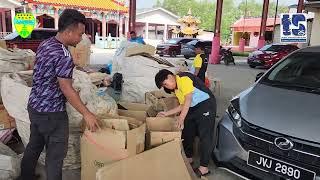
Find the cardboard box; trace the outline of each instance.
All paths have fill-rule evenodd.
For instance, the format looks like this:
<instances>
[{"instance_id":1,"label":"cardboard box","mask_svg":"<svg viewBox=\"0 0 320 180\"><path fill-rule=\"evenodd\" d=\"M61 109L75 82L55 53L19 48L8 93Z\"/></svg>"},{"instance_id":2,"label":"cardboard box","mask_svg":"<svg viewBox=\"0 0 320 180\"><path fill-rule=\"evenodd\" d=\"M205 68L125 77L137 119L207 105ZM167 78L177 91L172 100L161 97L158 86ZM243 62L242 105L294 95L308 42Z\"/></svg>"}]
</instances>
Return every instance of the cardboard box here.
<instances>
[{"instance_id":1,"label":"cardboard box","mask_svg":"<svg viewBox=\"0 0 320 180\"><path fill-rule=\"evenodd\" d=\"M16 126L14 118L10 117L7 111L3 105L0 105L0 130L7 129L15 128Z\"/></svg>"},{"instance_id":2,"label":"cardboard box","mask_svg":"<svg viewBox=\"0 0 320 180\"><path fill-rule=\"evenodd\" d=\"M75 65L79 66L80 67L84 67L90 63L91 47L91 41L86 34L84 34L82 35L82 39L76 46L76 47L69 46L69 50L71 54Z\"/></svg>"},{"instance_id":3,"label":"cardboard box","mask_svg":"<svg viewBox=\"0 0 320 180\"><path fill-rule=\"evenodd\" d=\"M7 49L7 46L5 40L0 40L0 48Z\"/></svg>"},{"instance_id":4,"label":"cardboard box","mask_svg":"<svg viewBox=\"0 0 320 180\"><path fill-rule=\"evenodd\" d=\"M184 161L181 151L181 141L173 141L163 145L140 154L135 156L109 165L99 169L96 175L97 180L192 180L193 172L189 172Z\"/></svg>"},{"instance_id":5,"label":"cardboard box","mask_svg":"<svg viewBox=\"0 0 320 180\"><path fill-rule=\"evenodd\" d=\"M181 131L177 128L175 126L175 120L176 119L167 117L167 118L160 117L157 117L153 118L147 118L146 122L147 128L146 141L146 145L147 149L149 149L163 144L174 140L175 139L181 139Z\"/></svg>"},{"instance_id":6,"label":"cardboard box","mask_svg":"<svg viewBox=\"0 0 320 180\"><path fill-rule=\"evenodd\" d=\"M179 104L178 100L175 95L171 94L168 94L163 91L150 91L152 92L148 92L145 94L145 98L146 104L147 104L153 107L154 110L158 112L161 111L167 111L172 109L178 106Z\"/></svg>"},{"instance_id":7,"label":"cardboard box","mask_svg":"<svg viewBox=\"0 0 320 180\"><path fill-rule=\"evenodd\" d=\"M139 127L126 131L121 131L108 128L103 128L102 130L92 133L89 131L85 131L81 138L81 180L91 180L95 179L96 171L104 166L115 162L128 157L133 156L144 151L146 126L144 123L140 125L135 125ZM129 120L128 119L128 123L134 123Z\"/></svg>"},{"instance_id":8,"label":"cardboard box","mask_svg":"<svg viewBox=\"0 0 320 180\"><path fill-rule=\"evenodd\" d=\"M146 104L136 103L123 102L119 102L118 105L118 114L121 116L131 117L143 122L145 122L147 117L150 116L156 116L157 114L150 106Z\"/></svg>"}]
</instances>

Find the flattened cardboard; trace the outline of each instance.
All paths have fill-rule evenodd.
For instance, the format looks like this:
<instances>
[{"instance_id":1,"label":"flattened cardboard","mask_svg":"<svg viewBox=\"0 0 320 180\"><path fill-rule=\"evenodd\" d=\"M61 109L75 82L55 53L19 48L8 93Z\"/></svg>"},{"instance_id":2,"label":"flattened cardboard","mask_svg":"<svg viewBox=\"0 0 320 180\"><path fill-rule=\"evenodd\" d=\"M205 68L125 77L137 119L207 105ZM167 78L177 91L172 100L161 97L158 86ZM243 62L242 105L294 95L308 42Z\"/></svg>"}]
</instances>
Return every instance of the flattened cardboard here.
<instances>
[{"instance_id":1,"label":"flattened cardboard","mask_svg":"<svg viewBox=\"0 0 320 180\"><path fill-rule=\"evenodd\" d=\"M81 180L91 180L95 179L95 175L97 170L102 167L106 165L128 157L133 156L144 151L145 134L146 128L144 123L137 128L127 131L119 131L111 129L106 128L101 130L94 133L88 132L90 131L85 131L81 139Z\"/></svg>"},{"instance_id":2,"label":"flattened cardboard","mask_svg":"<svg viewBox=\"0 0 320 180\"><path fill-rule=\"evenodd\" d=\"M141 121L144 122L145 122L147 116L156 116L156 112L151 108L151 106L144 104L138 103L120 102L118 104L118 114L121 116L131 117Z\"/></svg>"},{"instance_id":3,"label":"flattened cardboard","mask_svg":"<svg viewBox=\"0 0 320 180\"><path fill-rule=\"evenodd\" d=\"M140 154L130 158L126 159L120 161L106 166L98 170L96 177L97 177L97 180L192 180L192 178L188 171L181 152L181 141L173 141L163 145Z\"/></svg>"},{"instance_id":4,"label":"flattened cardboard","mask_svg":"<svg viewBox=\"0 0 320 180\"><path fill-rule=\"evenodd\" d=\"M121 116L124 116L134 118L142 122L146 122L145 121L147 117L147 113L146 111L142 111L126 110L118 110L118 114Z\"/></svg>"},{"instance_id":5,"label":"flattened cardboard","mask_svg":"<svg viewBox=\"0 0 320 180\"><path fill-rule=\"evenodd\" d=\"M147 149L158 146L171 141L175 139L181 139L181 131L177 128L175 126L175 120L176 119L167 117L167 118L160 117L157 117L153 118L147 118L146 122L147 126L146 145Z\"/></svg>"}]
</instances>

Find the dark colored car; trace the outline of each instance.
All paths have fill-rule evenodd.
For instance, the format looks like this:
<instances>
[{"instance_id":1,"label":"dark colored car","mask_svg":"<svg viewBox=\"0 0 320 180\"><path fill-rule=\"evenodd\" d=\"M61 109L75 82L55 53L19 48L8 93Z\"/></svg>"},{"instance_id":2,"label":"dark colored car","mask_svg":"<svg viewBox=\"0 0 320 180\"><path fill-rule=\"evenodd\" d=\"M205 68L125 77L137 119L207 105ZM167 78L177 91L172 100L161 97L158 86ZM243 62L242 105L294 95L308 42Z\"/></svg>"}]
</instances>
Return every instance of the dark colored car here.
<instances>
[{"instance_id":1,"label":"dark colored car","mask_svg":"<svg viewBox=\"0 0 320 180\"><path fill-rule=\"evenodd\" d=\"M205 53L207 54L211 54L212 45L212 41L204 41L196 39L197 40L193 40L189 42L182 46L181 51L181 55L184 55L185 58L188 59L192 57L196 57L195 50L194 46L199 42L203 42L205 45Z\"/></svg>"},{"instance_id":2,"label":"dark colored car","mask_svg":"<svg viewBox=\"0 0 320 180\"><path fill-rule=\"evenodd\" d=\"M245 176L250 179L273 180L320 180L320 123L319 119L320 115L319 107L320 95L320 46L315 47L309 47L295 51L282 60L265 73L259 73L256 78L256 83L246 90L242 92L232 100L225 115L219 123L217 132L218 136L216 145L213 156L218 165L223 166L232 171Z\"/></svg>"},{"instance_id":3,"label":"dark colored car","mask_svg":"<svg viewBox=\"0 0 320 180\"><path fill-rule=\"evenodd\" d=\"M258 50L255 51L249 54L247 62L251 68L260 67L269 68L271 67L279 61L290 53L300 48L294 45L288 45L275 44L271 45L267 45Z\"/></svg>"},{"instance_id":4,"label":"dark colored car","mask_svg":"<svg viewBox=\"0 0 320 180\"><path fill-rule=\"evenodd\" d=\"M160 55L160 56L169 55L172 57L176 57L176 56L181 54L181 49L182 45L184 45L189 42L196 39L192 38L174 38L169 40L163 44L159 44L157 47L157 49L156 53Z\"/></svg>"},{"instance_id":5,"label":"dark colored car","mask_svg":"<svg viewBox=\"0 0 320 180\"><path fill-rule=\"evenodd\" d=\"M36 52L38 47L43 40L47 39L56 35L57 34L57 30L53 29L36 29L35 28L29 37L25 38L25 39L20 37L17 32L13 32L13 33L5 37L6 45L7 43L8 48L13 48L15 45L17 48L24 49L30 49L35 52Z\"/></svg>"}]
</instances>

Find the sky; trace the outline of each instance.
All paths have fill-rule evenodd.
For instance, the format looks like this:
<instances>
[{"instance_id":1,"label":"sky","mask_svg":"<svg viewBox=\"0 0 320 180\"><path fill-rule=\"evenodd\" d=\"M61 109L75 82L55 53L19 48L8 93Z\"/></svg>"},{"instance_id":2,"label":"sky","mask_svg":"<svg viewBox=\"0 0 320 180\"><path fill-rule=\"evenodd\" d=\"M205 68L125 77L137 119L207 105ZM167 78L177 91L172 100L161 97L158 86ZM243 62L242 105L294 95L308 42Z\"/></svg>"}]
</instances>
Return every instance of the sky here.
<instances>
[{"instance_id":1,"label":"sky","mask_svg":"<svg viewBox=\"0 0 320 180\"><path fill-rule=\"evenodd\" d=\"M143 8L149 8L153 7L153 6L156 2L156 0L137 0L137 7L138 9ZM279 0L279 4L284 5L288 5L297 4L298 0ZM238 2L237 3L244 1L242 0L234 0ZM259 1L263 2L263 0L257 0L255 1ZM270 2L271 2L276 0L270 0Z\"/></svg>"}]
</instances>

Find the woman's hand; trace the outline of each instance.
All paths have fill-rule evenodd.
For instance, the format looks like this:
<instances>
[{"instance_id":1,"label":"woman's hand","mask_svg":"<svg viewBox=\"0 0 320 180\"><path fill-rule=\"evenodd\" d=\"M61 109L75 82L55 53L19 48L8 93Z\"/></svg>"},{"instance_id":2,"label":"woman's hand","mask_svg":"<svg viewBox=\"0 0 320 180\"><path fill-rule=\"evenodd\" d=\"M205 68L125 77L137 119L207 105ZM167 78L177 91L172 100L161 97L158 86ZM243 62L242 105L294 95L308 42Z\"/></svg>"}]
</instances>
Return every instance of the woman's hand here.
<instances>
[{"instance_id":1,"label":"woman's hand","mask_svg":"<svg viewBox=\"0 0 320 180\"><path fill-rule=\"evenodd\" d=\"M181 130L185 129L184 128L184 122L185 118L183 118L180 116L179 116L176 123L176 127Z\"/></svg>"},{"instance_id":2,"label":"woman's hand","mask_svg":"<svg viewBox=\"0 0 320 180\"><path fill-rule=\"evenodd\" d=\"M168 116L167 112L161 111L163 112L159 112L157 115L157 117L167 117Z\"/></svg>"}]
</instances>

